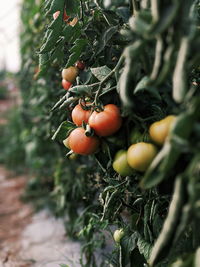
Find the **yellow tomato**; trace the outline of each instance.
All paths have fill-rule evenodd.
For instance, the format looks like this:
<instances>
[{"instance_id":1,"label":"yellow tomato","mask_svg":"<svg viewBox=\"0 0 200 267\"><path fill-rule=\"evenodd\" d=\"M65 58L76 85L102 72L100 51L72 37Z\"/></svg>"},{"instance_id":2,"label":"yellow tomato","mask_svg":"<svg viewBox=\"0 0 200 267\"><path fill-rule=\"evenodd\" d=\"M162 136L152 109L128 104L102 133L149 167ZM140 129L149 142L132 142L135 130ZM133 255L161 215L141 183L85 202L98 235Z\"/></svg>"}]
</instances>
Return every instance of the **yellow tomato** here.
<instances>
[{"instance_id":1,"label":"yellow tomato","mask_svg":"<svg viewBox=\"0 0 200 267\"><path fill-rule=\"evenodd\" d=\"M132 174L133 172L132 168L128 165L127 158L127 151L125 150L120 150L116 153L113 164L113 169L118 173L123 176L128 176Z\"/></svg>"},{"instance_id":2,"label":"yellow tomato","mask_svg":"<svg viewBox=\"0 0 200 267\"><path fill-rule=\"evenodd\" d=\"M146 171L149 166L153 160L157 153L157 148L152 144L143 142L139 142L139 143L131 145L128 150L127 155L127 160L129 165L134 169L142 172Z\"/></svg>"},{"instance_id":3,"label":"yellow tomato","mask_svg":"<svg viewBox=\"0 0 200 267\"><path fill-rule=\"evenodd\" d=\"M160 145L164 144L165 141L170 131L170 129L172 125L176 118L176 116L172 115L170 115L168 116L162 120L155 122L150 126L149 131L150 136L152 140L156 143Z\"/></svg>"},{"instance_id":4,"label":"yellow tomato","mask_svg":"<svg viewBox=\"0 0 200 267\"><path fill-rule=\"evenodd\" d=\"M69 67L65 69L62 70L62 78L71 83L73 83L78 75L79 71L77 67L72 66L70 67Z\"/></svg>"}]
</instances>

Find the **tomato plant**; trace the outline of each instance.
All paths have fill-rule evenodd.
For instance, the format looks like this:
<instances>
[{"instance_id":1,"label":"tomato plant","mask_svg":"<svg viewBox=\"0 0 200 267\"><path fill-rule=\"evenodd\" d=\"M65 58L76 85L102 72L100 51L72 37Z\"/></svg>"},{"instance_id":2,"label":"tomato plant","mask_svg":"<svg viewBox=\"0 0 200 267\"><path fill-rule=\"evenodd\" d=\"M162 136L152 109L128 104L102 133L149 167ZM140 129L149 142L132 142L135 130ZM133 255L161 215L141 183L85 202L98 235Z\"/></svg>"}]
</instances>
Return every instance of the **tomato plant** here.
<instances>
[{"instance_id":1,"label":"tomato plant","mask_svg":"<svg viewBox=\"0 0 200 267\"><path fill-rule=\"evenodd\" d=\"M57 215L68 215L67 230L72 237L81 237L84 244L82 249L87 266L97 266L95 250L102 248L106 241L105 232L111 233L111 229L124 229L124 236L110 254L107 250L102 252L102 266L142 266L146 265L167 267L179 264L190 267L198 257L200 242L198 231L199 217L199 131L200 97L198 87L200 74L198 65L199 59L199 6L197 1L166 1L162 5L152 1L113 1L45 0L44 4L40 1L24 0L22 15L24 29L21 34L22 68L20 74L20 81L23 103L6 132L8 142L13 144L5 149L5 157L13 163L19 154L24 165L38 178L30 183L27 194L38 203L48 204ZM82 128L77 128L71 115L77 104L91 102L91 116L86 131ZM92 155L87 157L78 156L75 160L65 157L66 149L61 142L75 132L75 139L70 145L71 149ZM61 88L60 80L62 68L64 79L73 84L67 92ZM171 124L167 119L167 114L176 114L176 120ZM88 68L78 67L77 62L81 59ZM128 169L127 161L134 170L129 174L123 172ZM55 20L51 19L55 12L60 12ZM48 198L44 201L36 201L44 195ZM67 23L63 20L64 13L68 14ZM94 133L101 137L101 147L98 137ZM156 142L157 147L149 142ZM118 151L124 151L119 156Z\"/></svg>"}]
</instances>

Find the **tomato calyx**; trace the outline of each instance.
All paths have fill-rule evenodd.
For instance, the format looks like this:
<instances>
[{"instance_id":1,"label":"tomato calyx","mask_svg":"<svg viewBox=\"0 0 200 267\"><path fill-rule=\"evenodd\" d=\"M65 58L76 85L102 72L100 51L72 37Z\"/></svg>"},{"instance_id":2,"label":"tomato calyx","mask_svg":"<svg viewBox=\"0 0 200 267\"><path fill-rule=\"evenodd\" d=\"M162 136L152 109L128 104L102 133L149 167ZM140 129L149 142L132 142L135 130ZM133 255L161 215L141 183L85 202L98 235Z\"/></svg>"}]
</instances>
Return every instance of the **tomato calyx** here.
<instances>
[{"instance_id":1,"label":"tomato calyx","mask_svg":"<svg viewBox=\"0 0 200 267\"><path fill-rule=\"evenodd\" d=\"M85 99L81 99L79 100L79 104L80 104L82 109L88 111L86 110L91 110L92 106L93 105L89 102L85 101Z\"/></svg>"},{"instance_id":2,"label":"tomato calyx","mask_svg":"<svg viewBox=\"0 0 200 267\"><path fill-rule=\"evenodd\" d=\"M88 123L86 126L86 128L82 127L85 129L85 135L88 137L94 136L94 131L90 126ZM83 123L84 125L84 122Z\"/></svg>"}]
</instances>

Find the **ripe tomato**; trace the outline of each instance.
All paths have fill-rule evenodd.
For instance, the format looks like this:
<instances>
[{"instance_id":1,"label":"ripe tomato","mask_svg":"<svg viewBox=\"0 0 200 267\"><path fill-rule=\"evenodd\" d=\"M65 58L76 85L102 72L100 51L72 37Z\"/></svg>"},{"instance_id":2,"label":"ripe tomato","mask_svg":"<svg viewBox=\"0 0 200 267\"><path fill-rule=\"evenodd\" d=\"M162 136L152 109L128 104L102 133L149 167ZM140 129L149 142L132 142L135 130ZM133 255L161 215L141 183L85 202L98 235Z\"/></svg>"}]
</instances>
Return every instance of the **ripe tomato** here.
<instances>
[{"instance_id":1,"label":"ripe tomato","mask_svg":"<svg viewBox=\"0 0 200 267\"><path fill-rule=\"evenodd\" d=\"M77 126L81 126L83 121L87 124L90 116L91 115L91 111L89 110L84 110L81 105L82 104L77 104L79 105L76 105L72 112L72 120ZM86 105L87 107L87 104Z\"/></svg>"},{"instance_id":2,"label":"ripe tomato","mask_svg":"<svg viewBox=\"0 0 200 267\"><path fill-rule=\"evenodd\" d=\"M72 83L68 81L67 81L64 79L62 79L62 85L65 90L68 90L72 85Z\"/></svg>"},{"instance_id":3,"label":"ripe tomato","mask_svg":"<svg viewBox=\"0 0 200 267\"><path fill-rule=\"evenodd\" d=\"M115 230L114 235L113 233L113 237L116 243L120 243L121 240L124 235L124 231L122 228L120 229Z\"/></svg>"},{"instance_id":4,"label":"ripe tomato","mask_svg":"<svg viewBox=\"0 0 200 267\"><path fill-rule=\"evenodd\" d=\"M85 63L82 61L77 61L75 64L75 65L79 70L83 70L85 67Z\"/></svg>"},{"instance_id":5,"label":"ripe tomato","mask_svg":"<svg viewBox=\"0 0 200 267\"><path fill-rule=\"evenodd\" d=\"M78 154L85 155L93 154L97 150L100 143L100 142L97 136L87 137L85 134L85 130L82 128L76 128L70 133L69 138L69 145L71 149L73 152Z\"/></svg>"},{"instance_id":6,"label":"ripe tomato","mask_svg":"<svg viewBox=\"0 0 200 267\"><path fill-rule=\"evenodd\" d=\"M78 72L79 72L77 67L72 66L66 69L63 69L62 72L62 78L71 83L73 83L75 80L78 74Z\"/></svg>"},{"instance_id":7,"label":"ripe tomato","mask_svg":"<svg viewBox=\"0 0 200 267\"><path fill-rule=\"evenodd\" d=\"M146 171L149 166L153 160L157 153L157 148L152 144L143 142L139 142L130 146L127 153L127 160L129 165L134 169L142 172Z\"/></svg>"},{"instance_id":8,"label":"ripe tomato","mask_svg":"<svg viewBox=\"0 0 200 267\"><path fill-rule=\"evenodd\" d=\"M160 145L164 144L165 141L169 133L171 127L176 118L177 117L173 115L169 115L162 120L152 123L149 129L149 133L152 140L156 143Z\"/></svg>"},{"instance_id":9,"label":"ripe tomato","mask_svg":"<svg viewBox=\"0 0 200 267\"><path fill-rule=\"evenodd\" d=\"M94 111L91 115L88 122L91 128L93 128L95 132L98 136L108 136L113 134L118 131L121 126L122 122L122 118L121 117L119 108L115 105L113 104L109 104L105 106L104 105L104 110L100 112L98 112Z\"/></svg>"},{"instance_id":10,"label":"ripe tomato","mask_svg":"<svg viewBox=\"0 0 200 267\"><path fill-rule=\"evenodd\" d=\"M112 165L114 170L118 173L123 176L128 176L132 174L133 173L133 169L128 165L127 158L127 151L125 150L119 150L116 154L114 160L113 165Z\"/></svg>"}]
</instances>

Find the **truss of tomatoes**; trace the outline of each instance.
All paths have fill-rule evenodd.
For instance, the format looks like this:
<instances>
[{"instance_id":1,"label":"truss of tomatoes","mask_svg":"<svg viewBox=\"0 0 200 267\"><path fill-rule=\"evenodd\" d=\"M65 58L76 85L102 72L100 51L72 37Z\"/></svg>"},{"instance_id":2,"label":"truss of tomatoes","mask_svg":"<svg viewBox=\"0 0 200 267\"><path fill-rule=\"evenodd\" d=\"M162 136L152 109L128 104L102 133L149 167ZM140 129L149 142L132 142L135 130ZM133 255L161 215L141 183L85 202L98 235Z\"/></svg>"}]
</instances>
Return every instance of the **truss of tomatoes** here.
<instances>
[{"instance_id":1,"label":"truss of tomatoes","mask_svg":"<svg viewBox=\"0 0 200 267\"><path fill-rule=\"evenodd\" d=\"M109 136L117 132L120 128L122 123L122 119L119 108L113 104L109 104L105 105L102 109L97 111L92 109L92 104L87 102L83 104L81 103L76 105L72 111L72 120L77 127L77 128L72 131L67 138L63 143L76 154L85 155L89 155L94 153L98 150L100 143L100 137L104 137ZM87 136L86 131L87 125L90 130L95 134ZM82 127L82 125L86 125L86 128Z\"/></svg>"},{"instance_id":2,"label":"truss of tomatoes","mask_svg":"<svg viewBox=\"0 0 200 267\"><path fill-rule=\"evenodd\" d=\"M62 86L65 90L69 90L70 89L72 85L79 73L79 71L84 70L85 66L85 63L82 61L77 61L75 64L75 66L71 66L67 68L62 70Z\"/></svg>"}]
</instances>

